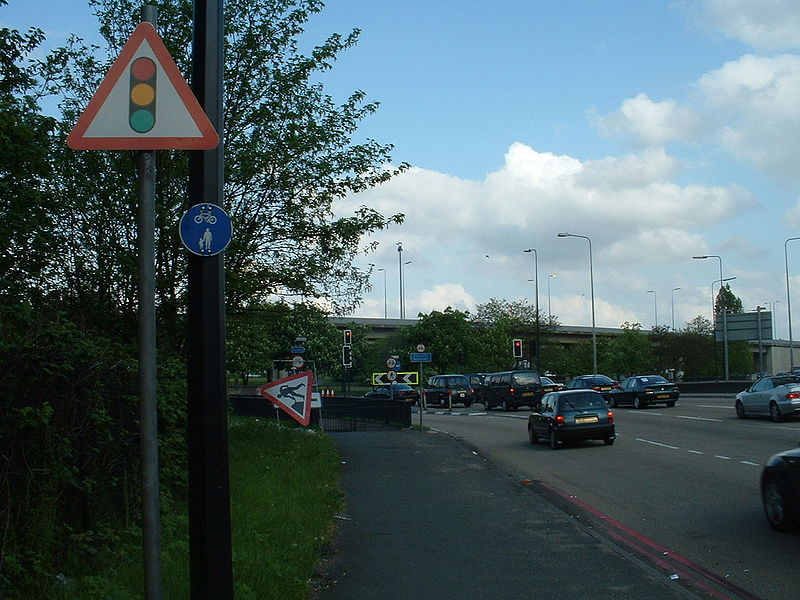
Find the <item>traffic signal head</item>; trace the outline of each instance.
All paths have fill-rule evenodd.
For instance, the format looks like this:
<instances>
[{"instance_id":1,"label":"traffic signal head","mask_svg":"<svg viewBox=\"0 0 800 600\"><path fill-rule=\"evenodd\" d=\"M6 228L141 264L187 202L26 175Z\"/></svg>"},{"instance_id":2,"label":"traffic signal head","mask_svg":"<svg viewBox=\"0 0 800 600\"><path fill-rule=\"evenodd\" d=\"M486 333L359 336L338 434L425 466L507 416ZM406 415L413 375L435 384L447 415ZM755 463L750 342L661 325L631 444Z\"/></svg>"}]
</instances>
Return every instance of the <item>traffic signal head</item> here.
<instances>
[{"instance_id":1,"label":"traffic signal head","mask_svg":"<svg viewBox=\"0 0 800 600\"><path fill-rule=\"evenodd\" d=\"M155 62L151 59L143 56L134 60L130 67L129 122L131 129L138 133L146 133L154 127L156 119L156 86L157 70Z\"/></svg>"},{"instance_id":2,"label":"traffic signal head","mask_svg":"<svg viewBox=\"0 0 800 600\"><path fill-rule=\"evenodd\" d=\"M348 330L344 330L344 345L348 346L352 345L352 334L351 330L347 329Z\"/></svg>"},{"instance_id":3,"label":"traffic signal head","mask_svg":"<svg viewBox=\"0 0 800 600\"><path fill-rule=\"evenodd\" d=\"M518 339L513 339L513 356L516 358L522 358L522 340L517 338Z\"/></svg>"},{"instance_id":4,"label":"traffic signal head","mask_svg":"<svg viewBox=\"0 0 800 600\"><path fill-rule=\"evenodd\" d=\"M348 367L352 366L352 350L351 346L345 345L342 350L342 361L344 367Z\"/></svg>"}]
</instances>

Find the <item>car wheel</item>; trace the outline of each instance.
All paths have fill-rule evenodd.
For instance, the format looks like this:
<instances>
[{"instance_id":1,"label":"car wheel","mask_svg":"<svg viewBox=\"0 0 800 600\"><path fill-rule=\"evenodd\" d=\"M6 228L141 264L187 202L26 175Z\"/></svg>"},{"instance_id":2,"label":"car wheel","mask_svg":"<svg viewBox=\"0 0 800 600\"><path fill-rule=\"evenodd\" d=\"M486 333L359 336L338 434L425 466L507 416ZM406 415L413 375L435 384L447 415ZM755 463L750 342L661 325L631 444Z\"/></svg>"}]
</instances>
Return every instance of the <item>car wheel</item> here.
<instances>
[{"instance_id":1,"label":"car wheel","mask_svg":"<svg viewBox=\"0 0 800 600\"><path fill-rule=\"evenodd\" d=\"M502 407L505 412L510 412L511 410L511 408L507 400L504 399L502 402Z\"/></svg>"},{"instance_id":2,"label":"car wheel","mask_svg":"<svg viewBox=\"0 0 800 600\"><path fill-rule=\"evenodd\" d=\"M554 429L551 429L549 435L549 440L550 448L554 450L558 449L558 439L556 433Z\"/></svg>"},{"instance_id":3,"label":"car wheel","mask_svg":"<svg viewBox=\"0 0 800 600\"><path fill-rule=\"evenodd\" d=\"M637 409L642 409L646 407L647 405L646 401L637 396L634 399L634 407Z\"/></svg>"},{"instance_id":4,"label":"car wheel","mask_svg":"<svg viewBox=\"0 0 800 600\"><path fill-rule=\"evenodd\" d=\"M471 407L472 403L471 401L465 401L464 403L464 407L467 408Z\"/></svg>"},{"instance_id":5,"label":"car wheel","mask_svg":"<svg viewBox=\"0 0 800 600\"><path fill-rule=\"evenodd\" d=\"M528 425L529 440L532 445L537 445L539 441L538 435L535 432L532 426Z\"/></svg>"},{"instance_id":6,"label":"car wheel","mask_svg":"<svg viewBox=\"0 0 800 600\"><path fill-rule=\"evenodd\" d=\"M741 401L737 400L735 404L735 408L736 414L739 419L746 419L747 415L743 405Z\"/></svg>"},{"instance_id":7,"label":"car wheel","mask_svg":"<svg viewBox=\"0 0 800 600\"><path fill-rule=\"evenodd\" d=\"M608 404L611 408L617 408L617 400L613 395L609 397Z\"/></svg>"},{"instance_id":8,"label":"car wheel","mask_svg":"<svg viewBox=\"0 0 800 600\"><path fill-rule=\"evenodd\" d=\"M766 484L762 493L762 502L766 518L773 529L777 531L785 532L791 530L794 526L787 512L785 500L778 484L774 481L771 481Z\"/></svg>"},{"instance_id":9,"label":"car wheel","mask_svg":"<svg viewBox=\"0 0 800 600\"><path fill-rule=\"evenodd\" d=\"M605 438L603 439L604 445L609 446L614 444L615 440L615 438Z\"/></svg>"},{"instance_id":10,"label":"car wheel","mask_svg":"<svg viewBox=\"0 0 800 600\"><path fill-rule=\"evenodd\" d=\"M666 402L666 407L671 408L675 406L675 401L670 401Z\"/></svg>"},{"instance_id":11,"label":"car wheel","mask_svg":"<svg viewBox=\"0 0 800 600\"><path fill-rule=\"evenodd\" d=\"M484 401L484 404L483 402L486 411L490 411L492 409L491 405L488 401Z\"/></svg>"},{"instance_id":12,"label":"car wheel","mask_svg":"<svg viewBox=\"0 0 800 600\"><path fill-rule=\"evenodd\" d=\"M770 417L773 422L779 422L782 420L782 416L778 407L775 402L771 402L769 408Z\"/></svg>"}]
</instances>

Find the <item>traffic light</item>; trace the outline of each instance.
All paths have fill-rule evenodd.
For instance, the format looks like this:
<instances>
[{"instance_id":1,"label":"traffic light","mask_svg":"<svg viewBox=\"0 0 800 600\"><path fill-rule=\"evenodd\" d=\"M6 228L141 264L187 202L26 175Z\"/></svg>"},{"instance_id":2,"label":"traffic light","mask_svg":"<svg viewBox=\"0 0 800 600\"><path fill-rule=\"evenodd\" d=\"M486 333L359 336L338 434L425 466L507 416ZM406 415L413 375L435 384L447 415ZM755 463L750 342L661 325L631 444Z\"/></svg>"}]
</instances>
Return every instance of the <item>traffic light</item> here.
<instances>
[{"instance_id":1,"label":"traffic light","mask_svg":"<svg viewBox=\"0 0 800 600\"><path fill-rule=\"evenodd\" d=\"M344 345L342 349L342 361L344 367L352 367L352 347L348 345Z\"/></svg>"},{"instance_id":2,"label":"traffic light","mask_svg":"<svg viewBox=\"0 0 800 600\"><path fill-rule=\"evenodd\" d=\"M513 356L516 358L522 358L522 340L518 338L513 339Z\"/></svg>"},{"instance_id":3,"label":"traffic light","mask_svg":"<svg viewBox=\"0 0 800 600\"><path fill-rule=\"evenodd\" d=\"M130 73L129 118L129 125L136 133L147 133L154 127L156 119L156 88L157 70L155 62L151 59L143 56L138 58L131 64Z\"/></svg>"},{"instance_id":4,"label":"traffic light","mask_svg":"<svg viewBox=\"0 0 800 600\"><path fill-rule=\"evenodd\" d=\"M344 331L344 345L347 346L351 346L352 344L352 334L351 330L347 329L345 330Z\"/></svg>"}]
</instances>

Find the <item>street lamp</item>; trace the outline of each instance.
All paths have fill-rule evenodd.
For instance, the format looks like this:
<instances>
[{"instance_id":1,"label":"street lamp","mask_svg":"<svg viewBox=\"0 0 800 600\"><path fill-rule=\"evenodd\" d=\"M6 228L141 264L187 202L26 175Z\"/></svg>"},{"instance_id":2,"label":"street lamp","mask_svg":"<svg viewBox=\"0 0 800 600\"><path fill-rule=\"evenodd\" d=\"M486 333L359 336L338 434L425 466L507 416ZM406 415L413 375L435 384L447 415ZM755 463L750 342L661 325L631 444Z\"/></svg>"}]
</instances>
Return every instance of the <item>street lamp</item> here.
<instances>
[{"instance_id":1,"label":"street lamp","mask_svg":"<svg viewBox=\"0 0 800 600\"><path fill-rule=\"evenodd\" d=\"M785 262L786 287L787 301L788 330L789 340L789 353L790 363L789 368L790 372L794 368L793 349L792 324L791 312L790 289L788 265L788 242L794 240L800 239L800 237L792 237L785 240L784 246Z\"/></svg>"},{"instance_id":2,"label":"street lamp","mask_svg":"<svg viewBox=\"0 0 800 600\"><path fill-rule=\"evenodd\" d=\"M387 291L387 287L386 268L380 268L376 271L383 272L384 292L384 319L388 319L388 310Z\"/></svg>"},{"instance_id":3,"label":"street lamp","mask_svg":"<svg viewBox=\"0 0 800 600\"><path fill-rule=\"evenodd\" d=\"M547 283L548 305L548 323L550 323L552 319L551 305L550 298L551 300L550 291L550 279L558 276L556 273L551 273L548 277Z\"/></svg>"},{"instance_id":4,"label":"street lamp","mask_svg":"<svg viewBox=\"0 0 800 600\"><path fill-rule=\"evenodd\" d=\"M674 291L677 291L682 289L680 287L676 287L671 290L671 323L673 333L675 330L675 323L674 302Z\"/></svg>"},{"instance_id":5,"label":"street lamp","mask_svg":"<svg viewBox=\"0 0 800 600\"><path fill-rule=\"evenodd\" d=\"M533 248L530 248L522 251L526 253L533 253L534 259L534 272L535 294L535 310L536 340L536 365L539 371L541 367L540 363L539 340L539 334L540 330L539 323L539 306L538 283L538 255L537 250Z\"/></svg>"},{"instance_id":6,"label":"street lamp","mask_svg":"<svg viewBox=\"0 0 800 600\"><path fill-rule=\"evenodd\" d=\"M720 293L722 303L721 307L723 323L723 343L724 365L724 380L728 382L729 378L728 345L727 316L726 318L727 308L725 305L725 295ZM717 255L692 256L693 259L703 260L701 259L715 258L719 261L720 281L724 281L723 270L723 262L721 256ZM722 283L720 283L721 290L722 292Z\"/></svg>"},{"instance_id":7,"label":"street lamp","mask_svg":"<svg viewBox=\"0 0 800 600\"><path fill-rule=\"evenodd\" d=\"M658 328L658 322L657 299L657 292L654 290L647 290L647 293L651 293L653 294L654 302L654 328Z\"/></svg>"},{"instance_id":8,"label":"street lamp","mask_svg":"<svg viewBox=\"0 0 800 600\"><path fill-rule=\"evenodd\" d=\"M405 288L403 285L402 294L403 318L405 318ZM411 261L404 261L401 266L401 272L404 276L404 269L405 265L411 264L413 262Z\"/></svg>"},{"instance_id":9,"label":"street lamp","mask_svg":"<svg viewBox=\"0 0 800 600\"><path fill-rule=\"evenodd\" d=\"M562 232L557 234L557 237L575 237L585 239L587 240L589 248L589 260L590 282L591 305L592 321L592 342L593 364L593 373L597 373L597 355L596 332L595 309L593 283L592 247L591 239L587 236L576 234Z\"/></svg>"},{"instance_id":10,"label":"street lamp","mask_svg":"<svg viewBox=\"0 0 800 600\"><path fill-rule=\"evenodd\" d=\"M402 250L402 242L397 242L396 245L397 245L399 264L399 311L400 319L404 319L403 280L403 273Z\"/></svg>"}]
</instances>

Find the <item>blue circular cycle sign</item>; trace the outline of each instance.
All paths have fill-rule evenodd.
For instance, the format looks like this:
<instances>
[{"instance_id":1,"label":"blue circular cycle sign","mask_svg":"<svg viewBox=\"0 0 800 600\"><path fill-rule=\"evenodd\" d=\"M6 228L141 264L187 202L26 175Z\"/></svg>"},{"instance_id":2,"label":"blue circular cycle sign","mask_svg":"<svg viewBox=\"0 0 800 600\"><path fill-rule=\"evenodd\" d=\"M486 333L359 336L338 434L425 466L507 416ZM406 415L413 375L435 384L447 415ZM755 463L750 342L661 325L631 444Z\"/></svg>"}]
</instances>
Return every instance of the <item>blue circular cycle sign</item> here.
<instances>
[{"instance_id":1,"label":"blue circular cycle sign","mask_svg":"<svg viewBox=\"0 0 800 600\"><path fill-rule=\"evenodd\" d=\"M212 256L224 251L232 239L232 226L231 219L221 207L210 203L202 203L189 208L181 219L179 229L181 239L185 247L192 253L202 256Z\"/></svg>"}]
</instances>

